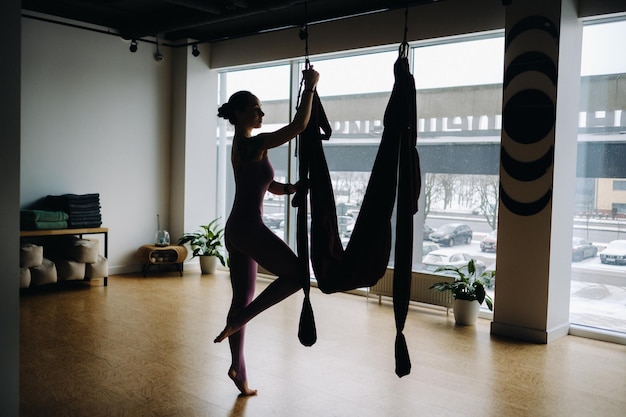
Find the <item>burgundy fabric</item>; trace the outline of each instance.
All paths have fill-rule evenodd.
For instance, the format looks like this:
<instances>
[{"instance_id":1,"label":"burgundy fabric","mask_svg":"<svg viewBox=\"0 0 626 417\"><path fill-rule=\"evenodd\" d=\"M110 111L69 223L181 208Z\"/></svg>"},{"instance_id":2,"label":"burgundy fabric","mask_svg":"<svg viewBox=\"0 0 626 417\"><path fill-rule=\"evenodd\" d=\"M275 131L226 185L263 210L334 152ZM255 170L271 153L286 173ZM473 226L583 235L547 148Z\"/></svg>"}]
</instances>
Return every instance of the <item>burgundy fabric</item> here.
<instances>
[{"instance_id":1,"label":"burgundy fabric","mask_svg":"<svg viewBox=\"0 0 626 417\"><path fill-rule=\"evenodd\" d=\"M311 263L320 289L325 293L331 293L373 286L385 273L388 264L392 241L391 222L397 192L397 214L394 268L394 308L397 332L396 343L396 373L402 377L410 372L410 362L405 340L402 333L408 310L411 276L413 236L413 216L417 211L417 201L421 184L419 160L416 148L416 99L414 79L409 70L407 57L400 56L394 66L395 83L384 117L384 131L363 202L348 245L344 251L340 240L334 196L321 140L330 139L331 130L319 97L315 94L311 120L299 140L300 181L308 181L311 211L310 252ZM308 251L306 219L306 191L301 191L294 201L294 205L298 207L298 254L301 264L308 268ZM301 319L300 334L313 331L315 326L311 315L309 322ZM311 307L308 298L309 284L308 280L303 286L305 293L303 312Z\"/></svg>"},{"instance_id":2,"label":"burgundy fabric","mask_svg":"<svg viewBox=\"0 0 626 417\"><path fill-rule=\"evenodd\" d=\"M225 244L229 253L231 282L233 296L228 315L228 323L232 325L243 325L239 331L229 337L232 360L232 367L242 381L246 380L246 371L244 354L245 324L258 314L296 292L302 287L303 278L299 275L301 271L298 258L285 242L264 225L262 218L262 206L263 198L274 176L274 171L266 154L262 159L257 161L248 157L255 152L242 148L241 153L244 159L235 173L236 190L233 207L225 226ZM278 277L253 300L257 274L257 262ZM242 147L255 146L251 139L250 143L244 142L238 144Z\"/></svg>"}]
</instances>

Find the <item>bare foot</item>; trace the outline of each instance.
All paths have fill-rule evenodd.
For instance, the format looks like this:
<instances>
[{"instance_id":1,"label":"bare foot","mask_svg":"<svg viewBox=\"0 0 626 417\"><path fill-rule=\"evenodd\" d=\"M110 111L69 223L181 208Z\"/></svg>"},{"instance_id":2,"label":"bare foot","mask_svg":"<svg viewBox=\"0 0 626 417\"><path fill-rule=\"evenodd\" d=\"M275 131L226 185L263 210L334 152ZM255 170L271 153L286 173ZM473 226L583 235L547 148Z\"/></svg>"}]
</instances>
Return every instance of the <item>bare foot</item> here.
<instances>
[{"instance_id":1,"label":"bare foot","mask_svg":"<svg viewBox=\"0 0 626 417\"><path fill-rule=\"evenodd\" d=\"M253 396L257 395L257 390L253 390L249 388L247 384L247 380L241 380L238 376L238 372L233 368L229 368L228 375L235 384L240 391L241 392L240 396Z\"/></svg>"},{"instance_id":2,"label":"bare foot","mask_svg":"<svg viewBox=\"0 0 626 417\"><path fill-rule=\"evenodd\" d=\"M238 331L239 329L234 327L230 325L227 325L221 333L214 339L214 343L219 343L230 336Z\"/></svg>"}]
</instances>

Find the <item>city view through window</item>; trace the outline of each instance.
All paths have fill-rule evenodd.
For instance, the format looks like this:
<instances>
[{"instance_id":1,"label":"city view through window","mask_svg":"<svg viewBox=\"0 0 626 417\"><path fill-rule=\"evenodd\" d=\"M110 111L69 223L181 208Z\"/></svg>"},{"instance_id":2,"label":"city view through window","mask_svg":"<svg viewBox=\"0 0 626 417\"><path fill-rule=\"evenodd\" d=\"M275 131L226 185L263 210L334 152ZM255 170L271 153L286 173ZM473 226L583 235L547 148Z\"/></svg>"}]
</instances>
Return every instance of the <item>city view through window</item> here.
<instances>
[{"instance_id":1,"label":"city view through window","mask_svg":"<svg viewBox=\"0 0 626 417\"><path fill-rule=\"evenodd\" d=\"M499 168L504 40L500 36L483 36L438 44L416 45L411 48L412 71L416 80L419 124L418 149L421 158L423 187L415 226L414 270L431 272L441 265L467 263L468 258L476 259L480 269L496 271ZM626 124L626 52L616 48L612 40L626 38L626 22L620 21L585 26L582 65L576 202L572 202L576 212L572 234L572 265L570 319L573 324L626 333L626 164L612 155L624 155ZM382 132L382 118L393 83L393 65L398 53L394 46L390 50L311 61L321 75L318 90L333 128L332 139L324 145L333 184L343 243L347 243L365 191ZM220 104L238 89L252 90L260 98L265 114L263 130L272 130L288 122L297 92L290 89L289 76L292 65L301 68L302 63L296 61L278 65L225 72L220 75ZM286 198L267 194L264 206L264 218L267 226L293 246L295 215ZM218 189L222 196L218 211L226 219L235 190L229 160L232 131L226 123L219 126L220 165ZM291 148L283 146L269 152L278 180L296 182L297 164ZM489 284L488 291L495 301L497 278ZM363 72L368 74L367 80L355 75Z\"/></svg>"}]
</instances>

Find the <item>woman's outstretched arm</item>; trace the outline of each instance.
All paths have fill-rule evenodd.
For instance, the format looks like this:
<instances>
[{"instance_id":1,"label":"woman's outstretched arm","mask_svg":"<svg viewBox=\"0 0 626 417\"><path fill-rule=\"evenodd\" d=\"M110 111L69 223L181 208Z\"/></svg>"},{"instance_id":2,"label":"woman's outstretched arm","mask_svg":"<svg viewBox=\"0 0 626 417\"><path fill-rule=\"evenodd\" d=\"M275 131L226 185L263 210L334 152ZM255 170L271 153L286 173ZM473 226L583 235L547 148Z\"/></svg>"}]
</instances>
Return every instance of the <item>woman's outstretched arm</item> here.
<instances>
[{"instance_id":1,"label":"woman's outstretched arm","mask_svg":"<svg viewBox=\"0 0 626 417\"><path fill-rule=\"evenodd\" d=\"M303 74L305 87L300 104L292 122L280 129L274 132L260 134L253 139L258 140L260 149L268 149L278 147L294 138L304 130L309 122L311 111L314 92L320 75L312 69L303 70Z\"/></svg>"}]
</instances>

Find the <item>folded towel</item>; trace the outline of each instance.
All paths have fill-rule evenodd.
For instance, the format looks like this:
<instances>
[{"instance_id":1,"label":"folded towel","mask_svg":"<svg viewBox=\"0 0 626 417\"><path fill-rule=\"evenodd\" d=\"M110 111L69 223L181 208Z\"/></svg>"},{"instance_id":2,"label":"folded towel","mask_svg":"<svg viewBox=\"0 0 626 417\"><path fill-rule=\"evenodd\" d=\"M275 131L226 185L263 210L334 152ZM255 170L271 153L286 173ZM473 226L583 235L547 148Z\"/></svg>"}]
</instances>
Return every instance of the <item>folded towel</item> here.
<instances>
[{"instance_id":1,"label":"folded towel","mask_svg":"<svg viewBox=\"0 0 626 417\"><path fill-rule=\"evenodd\" d=\"M20 211L20 217L22 221L37 222L51 222L64 221L68 220L68 214L63 211L32 210L24 209Z\"/></svg>"},{"instance_id":2,"label":"folded towel","mask_svg":"<svg viewBox=\"0 0 626 417\"><path fill-rule=\"evenodd\" d=\"M64 229L68 229L68 221L51 221L47 222L37 221L26 221L20 223L21 230L45 230Z\"/></svg>"},{"instance_id":3,"label":"folded towel","mask_svg":"<svg viewBox=\"0 0 626 417\"><path fill-rule=\"evenodd\" d=\"M99 202L99 193L83 194L72 194L68 193L68 194L53 196L49 195L48 198L57 199L62 199L68 202Z\"/></svg>"},{"instance_id":4,"label":"folded towel","mask_svg":"<svg viewBox=\"0 0 626 417\"><path fill-rule=\"evenodd\" d=\"M69 220L72 221L77 220L81 221L90 220L100 221L101 219L101 215L98 211L98 213L71 213L69 216Z\"/></svg>"},{"instance_id":5,"label":"folded towel","mask_svg":"<svg viewBox=\"0 0 626 417\"><path fill-rule=\"evenodd\" d=\"M95 193L93 194L86 194L82 195L70 194L59 195L57 196L49 195L45 198L43 203L46 208L65 211L70 213L74 210L100 210L100 203L99 194Z\"/></svg>"},{"instance_id":6,"label":"folded towel","mask_svg":"<svg viewBox=\"0 0 626 417\"><path fill-rule=\"evenodd\" d=\"M70 220L68 224L69 229L70 228L96 228L101 226L103 222L99 221L72 221Z\"/></svg>"},{"instance_id":7,"label":"folded towel","mask_svg":"<svg viewBox=\"0 0 626 417\"><path fill-rule=\"evenodd\" d=\"M103 224L100 209L100 197L98 193L93 193L89 194L75 194L49 195L44 198L33 208L42 211L58 211L66 213L68 216L62 219L68 223L63 225L39 224L40 219L34 219L28 218L26 222L22 224L22 230L35 230L46 229L69 228L88 228L99 227Z\"/></svg>"}]
</instances>

